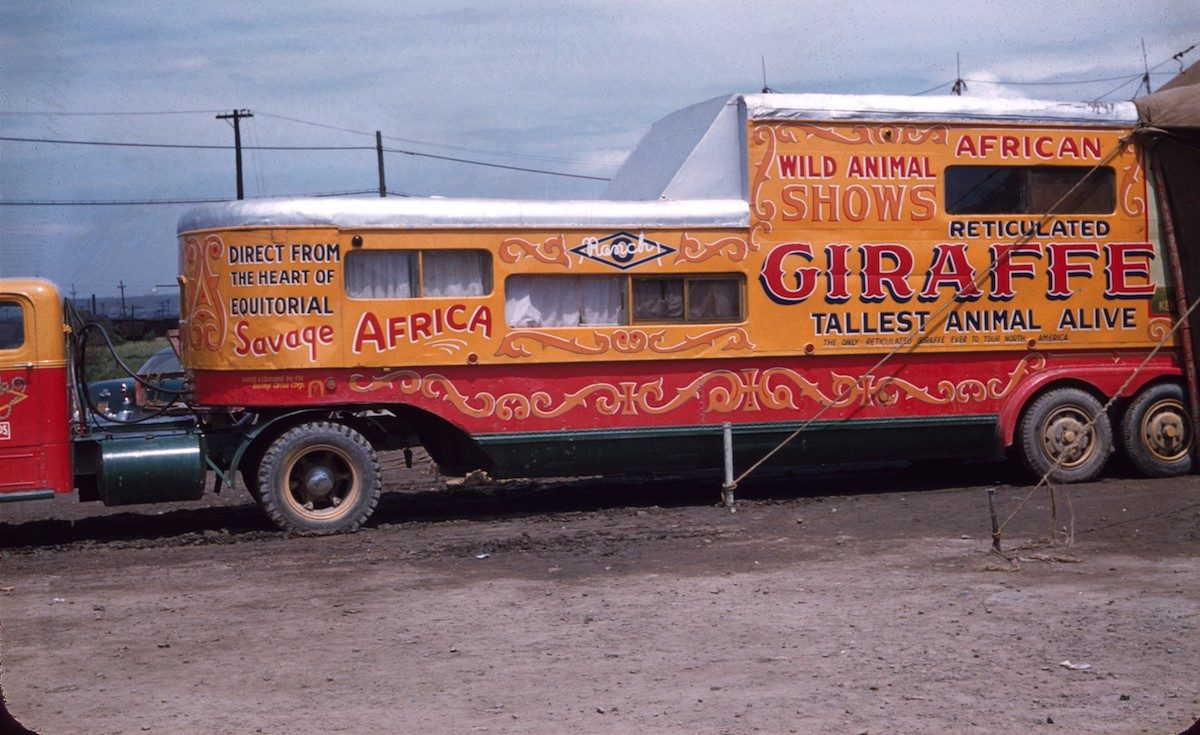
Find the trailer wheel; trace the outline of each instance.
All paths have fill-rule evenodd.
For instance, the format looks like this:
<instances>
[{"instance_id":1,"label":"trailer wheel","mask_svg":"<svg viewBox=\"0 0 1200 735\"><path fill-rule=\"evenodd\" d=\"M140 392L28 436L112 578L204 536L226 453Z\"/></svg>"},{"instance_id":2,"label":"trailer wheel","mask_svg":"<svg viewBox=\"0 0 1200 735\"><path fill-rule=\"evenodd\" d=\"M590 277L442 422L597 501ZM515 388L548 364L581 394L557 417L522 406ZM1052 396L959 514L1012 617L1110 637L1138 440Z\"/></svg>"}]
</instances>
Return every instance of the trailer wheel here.
<instances>
[{"instance_id":1,"label":"trailer wheel","mask_svg":"<svg viewBox=\"0 0 1200 735\"><path fill-rule=\"evenodd\" d=\"M1030 471L1039 478L1049 472L1049 479L1058 482L1084 482L1095 478L1102 470L1112 450L1112 426L1100 403L1091 395L1081 390L1072 388L1058 388L1043 394L1027 408L1019 426L1019 444L1023 460ZM1087 425L1094 417L1096 422L1088 429Z\"/></svg>"},{"instance_id":2,"label":"trailer wheel","mask_svg":"<svg viewBox=\"0 0 1200 735\"><path fill-rule=\"evenodd\" d=\"M1185 405L1184 391L1178 384L1165 383L1152 386L1139 393L1127 408L1121 423L1123 445L1126 456L1137 469L1147 477L1167 477L1185 474L1192 469L1192 441L1191 420Z\"/></svg>"},{"instance_id":3,"label":"trailer wheel","mask_svg":"<svg viewBox=\"0 0 1200 735\"><path fill-rule=\"evenodd\" d=\"M317 422L300 425L286 432L273 442L264 454L257 473L257 482L261 506L273 521L285 530L307 535L330 534L355 530L370 516L377 504L381 490L380 466L374 450L362 435L347 426L330 422Z\"/></svg>"}]
</instances>

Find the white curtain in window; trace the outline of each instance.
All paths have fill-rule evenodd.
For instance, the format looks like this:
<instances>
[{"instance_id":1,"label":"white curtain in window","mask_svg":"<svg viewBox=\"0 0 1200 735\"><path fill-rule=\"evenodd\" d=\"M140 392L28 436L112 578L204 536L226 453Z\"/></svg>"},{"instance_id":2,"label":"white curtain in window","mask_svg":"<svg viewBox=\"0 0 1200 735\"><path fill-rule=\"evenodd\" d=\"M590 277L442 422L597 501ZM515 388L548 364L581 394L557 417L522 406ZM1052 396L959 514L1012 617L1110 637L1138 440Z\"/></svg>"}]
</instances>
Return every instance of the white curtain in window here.
<instances>
[{"instance_id":1,"label":"white curtain in window","mask_svg":"<svg viewBox=\"0 0 1200 735\"><path fill-rule=\"evenodd\" d=\"M506 280L506 294L505 305L506 323L511 327L530 327L573 326L579 324L578 277L513 276Z\"/></svg>"},{"instance_id":2,"label":"white curtain in window","mask_svg":"<svg viewBox=\"0 0 1200 735\"><path fill-rule=\"evenodd\" d=\"M588 325L621 325L629 323L625 317L624 278L619 276L608 277L604 276L583 276L581 293L582 317L580 323Z\"/></svg>"},{"instance_id":3,"label":"white curtain in window","mask_svg":"<svg viewBox=\"0 0 1200 735\"><path fill-rule=\"evenodd\" d=\"M489 255L482 251L425 251L422 256L423 295L427 297L449 297L482 296L491 292L491 276Z\"/></svg>"},{"instance_id":4,"label":"white curtain in window","mask_svg":"<svg viewBox=\"0 0 1200 735\"><path fill-rule=\"evenodd\" d=\"M415 296L415 251L380 250L376 251L359 251L348 253L345 262L345 287L347 295L353 298L410 298Z\"/></svg>"},{"instance_id":5,"label":"white curtain in window","mask_svg":"<svg viewBox=\"0 0 1200 735\"><path fill-rule=\"evenodd\" d=\"M596 276L520 276L511 276L505 283L505 305L506 323L511 327L552 327L590 325L620 325L625 323L622 277Z\"/></svg>"}]
</instances>

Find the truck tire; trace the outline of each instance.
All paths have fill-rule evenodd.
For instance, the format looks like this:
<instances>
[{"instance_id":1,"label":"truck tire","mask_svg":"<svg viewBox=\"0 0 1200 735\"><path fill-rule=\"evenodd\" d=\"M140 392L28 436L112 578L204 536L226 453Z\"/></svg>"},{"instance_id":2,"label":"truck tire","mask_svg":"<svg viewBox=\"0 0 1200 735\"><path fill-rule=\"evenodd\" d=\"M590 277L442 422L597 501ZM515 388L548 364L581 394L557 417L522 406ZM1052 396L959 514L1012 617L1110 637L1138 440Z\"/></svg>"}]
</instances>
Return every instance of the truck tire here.
<instances>
[{"instance_id":1,"label":"truck tire","mask_svg":"<svg viewBox=\"0 0 1200 735\"><path fill-rule=\"evenodd\" d=\"M1121 432L1124 452L1134 467L1147 477L1168 477L1186 474L1192 470L1192 426L1182 386L1172 383L1163 383L1148 387L1139 393L1127 408L1121 422Z\"/></svg>"},{"instance_id":2,"label":"truck tire","mask_svg":"<svg viewBox=\"0 0 1200 735\"><path fill-rule=\"evenodd\" d=\"M1112 429L1111 424L1100 403L1089 393L1075 388L1056 388L1038 397L1027 409L1020 422L1018 439L1021 456L1027 468L1039 479L1049 471L1048 480L1065 483L1084 482L1094 479L1103 469L1112 450ZM1095 422L1090 429L1085 431L1085 427L1095 417Z\"/></svg>"},{"instance_id":3,"label":"truck tire","mask_svg":"<svg viewBox=\"0 0 1200 735\"><path fill-rule=\"evenodd\" d=\"M258 468L257 479L260 505L272 520L285 530L304 535L320 535L354 531L369 517L377 505L382 486L379 462L373 448L361 434L347 426L331 422L314 422L300 425L284 433L268 447Z\"/></svg>"},{"instance_id":4,"label":"truck tire","mask_svg":"<svg viewBox=\"0 0 1200 735\"><path fill-rule=\"evenodd\" d=\"M256 503L261 504L261 495L259 491L259 484L258 471L262 461L262 453L249 450L242 458L240 466L243 483L246 489Z\"/></svg>"}]
</instances>

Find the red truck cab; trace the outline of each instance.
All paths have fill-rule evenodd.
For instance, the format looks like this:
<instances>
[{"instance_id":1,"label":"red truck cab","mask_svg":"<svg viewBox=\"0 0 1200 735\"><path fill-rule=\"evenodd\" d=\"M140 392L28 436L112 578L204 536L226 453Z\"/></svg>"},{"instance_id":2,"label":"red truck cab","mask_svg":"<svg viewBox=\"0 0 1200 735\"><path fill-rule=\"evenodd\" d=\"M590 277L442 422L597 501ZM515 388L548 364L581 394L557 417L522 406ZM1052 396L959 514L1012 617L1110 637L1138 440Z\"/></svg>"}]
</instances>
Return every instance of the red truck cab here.
<instances>
[{"instance_id":1,"label":"red truck cab","mask_svg":"<svg viewBox=\"0 0 1200 735\"><path fill-rule=\"evenodd\" d=\"M70 423L68 360L61 297L51 282L39 279L15 279L6 281L0 297L0 500L26 499L70 492L73 488Z\"/></svg>"}]
</instances>

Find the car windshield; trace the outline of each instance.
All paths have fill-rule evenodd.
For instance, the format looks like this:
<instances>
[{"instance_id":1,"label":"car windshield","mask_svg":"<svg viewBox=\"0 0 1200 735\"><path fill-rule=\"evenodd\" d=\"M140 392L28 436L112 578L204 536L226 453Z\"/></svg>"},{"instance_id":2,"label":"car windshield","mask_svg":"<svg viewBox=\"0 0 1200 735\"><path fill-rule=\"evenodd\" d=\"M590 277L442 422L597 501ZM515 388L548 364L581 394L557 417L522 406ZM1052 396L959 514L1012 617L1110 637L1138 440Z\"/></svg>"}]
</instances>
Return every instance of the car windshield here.
<instances>
[{"instance_id":1,"label":"car windshield","mask_svg":"<svg viewBox=\"0 0 1200 735\"><path fill-rule=\"evenodd\" d=\"M166 348L151 356L142 366L138 371L138 374L157 374L183 372L178 357L171 348Z\"/></svg>"}]
</instances>

